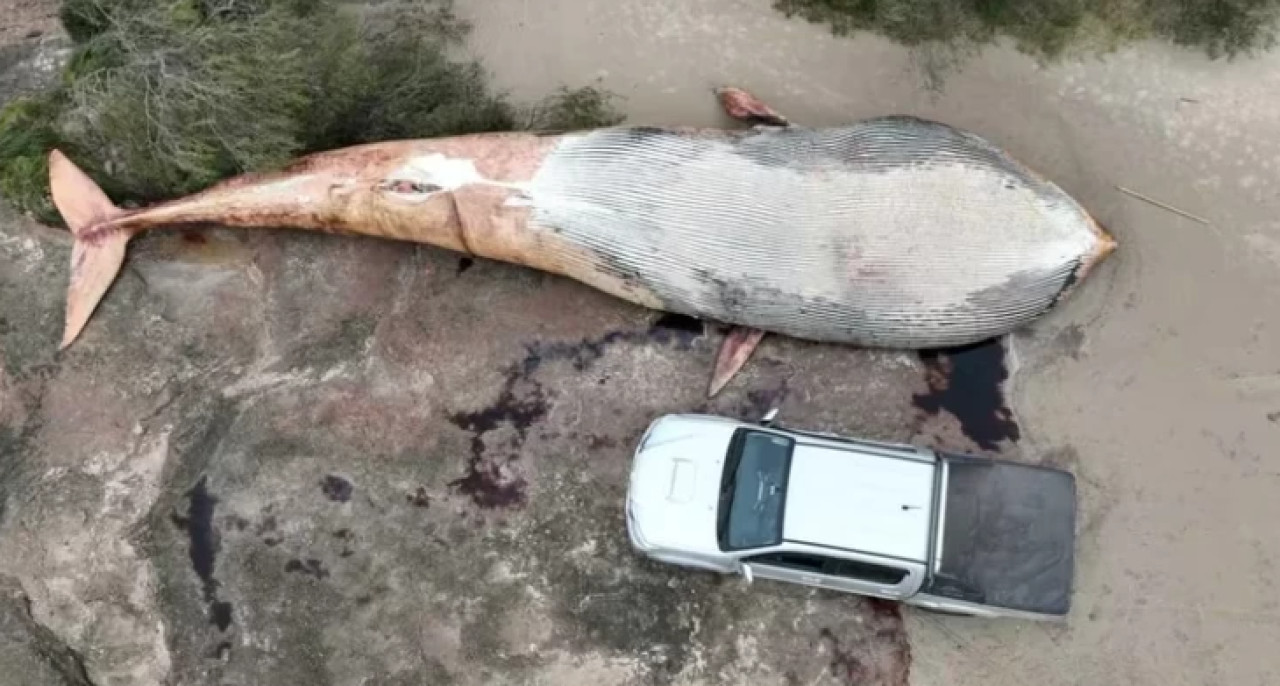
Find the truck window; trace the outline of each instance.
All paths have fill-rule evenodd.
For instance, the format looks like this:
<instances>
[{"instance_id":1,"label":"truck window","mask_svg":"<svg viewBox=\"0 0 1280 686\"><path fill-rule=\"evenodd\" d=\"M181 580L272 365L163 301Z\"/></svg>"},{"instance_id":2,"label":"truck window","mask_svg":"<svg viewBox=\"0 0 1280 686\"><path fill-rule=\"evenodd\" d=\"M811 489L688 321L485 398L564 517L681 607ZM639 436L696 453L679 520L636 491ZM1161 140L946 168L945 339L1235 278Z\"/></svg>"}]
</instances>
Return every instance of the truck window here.
<instances>
[{"instance_id":1,"label":"truck window","mask_svg":"<svg viewBox=\"0 0 1280 686\"><path fill-rule=\"evenodd\" d=\"M812 573L823 574L827 564L832 561L824 557L796 552L776 552L743 558L744 562L789 568Z\"/></svg>"},{"instance_id":2,"label":"truck window","mask_svg":"<svg viewBox=\"0 0 1280 686\"><path fill-rule=\"evenodd\" d=\"M844 559L832 559L826 573L832 575L887 585L898 585L909 573L903 569L864 562Z\"/></svg>"},{"instance_id":3,"label":"truck window","mask_svg":"<svg viewBox=\"0 0 1280 686\"><path fill-rule=\"evenodd\" d=\"M718 516L718 537L722 550L738 550L773 545L781 542L783 509L794 440L776 434L752 430L742 430L736 435L729 448L722 480Z\"/></svg>"},{"instance_id":4,"label":"truck window","mask_svg":"<svg viewBox=\"0 0 1280 686\"><path fill-rule=\"evenodd\" d=\"M744 562L761 564L799 570L806 572L847 578L855 580L891 586L901 583L909 573L905 569L863 562L795 552L785 551L752 556L743 559Z\"/></svg>"}]
</instances>

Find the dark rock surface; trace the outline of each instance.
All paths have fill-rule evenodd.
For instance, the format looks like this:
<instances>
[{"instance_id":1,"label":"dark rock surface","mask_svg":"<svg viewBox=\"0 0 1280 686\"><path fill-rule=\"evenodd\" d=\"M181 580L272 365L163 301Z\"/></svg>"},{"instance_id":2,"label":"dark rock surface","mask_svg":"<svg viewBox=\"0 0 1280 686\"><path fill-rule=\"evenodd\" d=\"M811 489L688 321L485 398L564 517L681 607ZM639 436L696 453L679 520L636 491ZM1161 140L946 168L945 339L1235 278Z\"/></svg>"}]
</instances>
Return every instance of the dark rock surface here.
<instances>
[{"instance_id":1,"label":"dark rock surface","mask_svg":"<svg viewBox=\"0 0 1280 686\"><path fill-rule=\"evenodd\" d=\"M700 410L752 418L778 402L790 423L907 441L921 430L911 396L924 390L924 370L915 355L853 350L778 339L768 340L744 375L710 404L703 393L719 334L631 306L564 279L482 260L460 273L457 255L407 244L276 231L149 234L135 241L120 278L75 346L57 353L69 253L67 235L5 215L0 222L0 572L14 577L30 594L33 620L81 655L95 684L809 683L824 669L835 683L905 683L909 651L898 610L852 597L686 571L646 562L628 549L622 507L631 449L648 422L663 412Z\"/></svg>"}]
</instances>

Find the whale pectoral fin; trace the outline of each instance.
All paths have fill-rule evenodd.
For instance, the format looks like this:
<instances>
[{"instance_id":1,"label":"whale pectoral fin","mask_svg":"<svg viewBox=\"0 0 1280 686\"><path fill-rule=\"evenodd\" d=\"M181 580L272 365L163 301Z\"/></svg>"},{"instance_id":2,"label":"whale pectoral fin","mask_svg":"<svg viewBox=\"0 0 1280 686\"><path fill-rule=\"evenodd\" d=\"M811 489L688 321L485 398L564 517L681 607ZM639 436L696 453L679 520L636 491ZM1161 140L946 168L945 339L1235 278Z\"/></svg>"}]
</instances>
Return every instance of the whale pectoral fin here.
<instances>
[{"instance_id":1,"label":"whale pectoral fin","mask_svg":"<svg viewBox=\"0 0 1280 686\"><path fill-rule=\"evenodd\" d=\"M765 335L764 330L741 326L734 326L728 333L720 347L708 390L708 397L714 397L738 373L758 346Z\"/></svg>"},{"instance_id":2,"label":"whale pectoral fin","mask_svg":"<svg viewBox=\"0 0 1280 686\"><path fill-rule=\"evenodd\" d=\"M782 115L751 94L741 89L734 87L722 87L715 90L721 105L729 116L735 119L749 123L785 127L790 125L789 121Z\"/></svg>"}]
</instances>

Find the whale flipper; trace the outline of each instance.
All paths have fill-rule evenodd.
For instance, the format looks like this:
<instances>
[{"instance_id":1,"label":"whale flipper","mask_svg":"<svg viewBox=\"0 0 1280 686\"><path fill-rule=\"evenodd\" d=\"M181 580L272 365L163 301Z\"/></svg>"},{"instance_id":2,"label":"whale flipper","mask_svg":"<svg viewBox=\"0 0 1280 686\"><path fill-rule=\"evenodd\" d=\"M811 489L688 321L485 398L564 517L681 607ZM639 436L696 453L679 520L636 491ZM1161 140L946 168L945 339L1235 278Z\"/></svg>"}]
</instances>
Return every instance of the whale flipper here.
<instances>
[{"instance_id":1,"label":"whale flipper","mask_svg":"<svg viewBox=\"0 0 1280 686\"><path fill-rule=\"evenodd\" d=\"M764 337L766 332L762 330L743 326L734 326L727 334L718 352L717 358L708 389L708 397L713 397L740 371Z\"/></svg>"},{"instance_id":2,"label":"whale flipper","mask_svg":"<svg viewBox=\"0 0 1280 686\"><path fill-rule=\"evenodd\" d=\"M790 126L790 122L785 117L753 95L741 89L734 87L723 87L715 90L721 105L729 116L735 119L753 124L762 125L784 127Z\"/></svg>"}]
</instances>

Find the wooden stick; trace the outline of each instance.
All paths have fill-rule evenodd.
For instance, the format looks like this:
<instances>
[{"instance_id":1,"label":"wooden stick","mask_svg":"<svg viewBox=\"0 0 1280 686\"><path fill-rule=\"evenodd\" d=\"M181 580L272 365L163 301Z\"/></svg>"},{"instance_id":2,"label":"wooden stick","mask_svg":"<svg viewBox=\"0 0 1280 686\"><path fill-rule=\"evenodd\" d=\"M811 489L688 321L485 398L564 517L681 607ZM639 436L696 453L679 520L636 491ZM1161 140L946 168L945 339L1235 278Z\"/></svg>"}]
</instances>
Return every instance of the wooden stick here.
<instances>
[{"instance_id":1,"label":"wooden stick","mask_svg":"<svg viewBox=\"0 0 1280 686\"><path fill-rule=\"evenodd\" d=\"M1166 210L1206 225L1212 224L1209 220L1203 218L1192 214L1171 206L1129 189L1120 186L1116 186L1117 190L1136 198Z\"/></svg>"}]
</instances>

